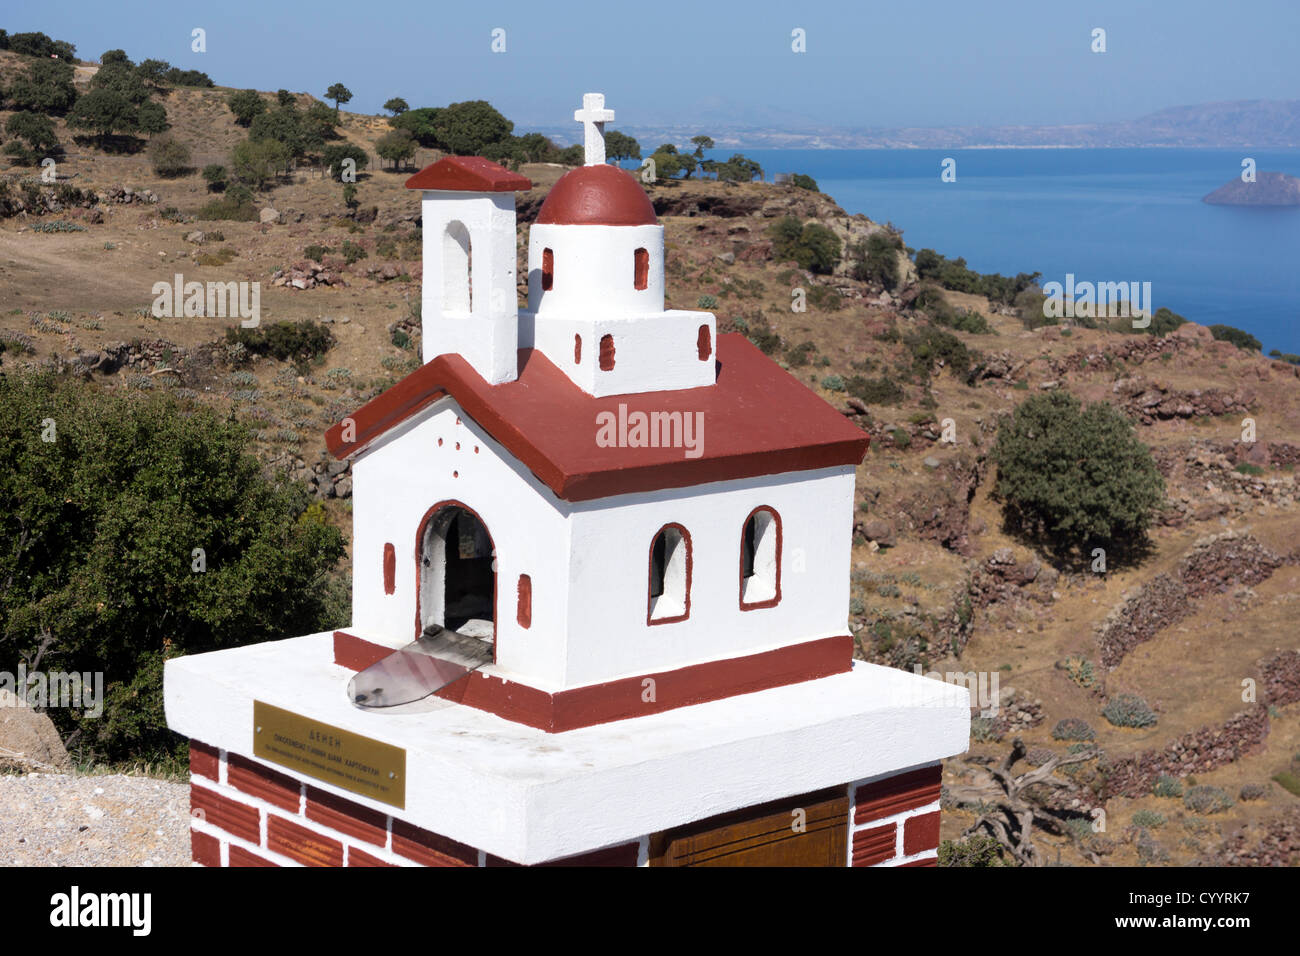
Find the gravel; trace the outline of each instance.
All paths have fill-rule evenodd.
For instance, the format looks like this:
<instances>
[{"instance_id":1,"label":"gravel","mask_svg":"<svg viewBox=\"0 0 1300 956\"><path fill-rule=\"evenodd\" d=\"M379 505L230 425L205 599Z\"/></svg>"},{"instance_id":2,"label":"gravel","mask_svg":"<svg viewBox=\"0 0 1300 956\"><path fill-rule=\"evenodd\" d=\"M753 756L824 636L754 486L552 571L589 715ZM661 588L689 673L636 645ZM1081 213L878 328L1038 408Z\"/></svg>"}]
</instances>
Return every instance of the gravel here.
<instances>
[{"instance_id":1,"label":"gravel","mask_svg":"<svg viewBox=\"0 0 1300 956\"><path fill-rule=\"evenodd\" d=\"M0 866L190 866L189 815L189 785L139 776L31 773L0 775Z\"/></svg>"}]
</instances>

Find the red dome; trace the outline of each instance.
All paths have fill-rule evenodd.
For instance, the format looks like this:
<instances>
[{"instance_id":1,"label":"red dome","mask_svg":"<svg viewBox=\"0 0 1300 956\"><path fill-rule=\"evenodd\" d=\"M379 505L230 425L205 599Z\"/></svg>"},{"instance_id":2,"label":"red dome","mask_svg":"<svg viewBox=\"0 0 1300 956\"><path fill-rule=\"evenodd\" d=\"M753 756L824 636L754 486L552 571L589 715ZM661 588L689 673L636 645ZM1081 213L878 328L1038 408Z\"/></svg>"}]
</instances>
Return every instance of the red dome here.
<instances>
[{"instance_id":1,"label":"red dome","mask_svg":"<svg viewBox=\"0 0 1300 956\"><path fill-rule=\"evenodd\" d=\"M628 226L658 224L652 204L638 181L628 173L612 165L601 164L580 167L563 175L551 189L536 218L537 224L570 224Z\"/></svg>"}]
</instances>

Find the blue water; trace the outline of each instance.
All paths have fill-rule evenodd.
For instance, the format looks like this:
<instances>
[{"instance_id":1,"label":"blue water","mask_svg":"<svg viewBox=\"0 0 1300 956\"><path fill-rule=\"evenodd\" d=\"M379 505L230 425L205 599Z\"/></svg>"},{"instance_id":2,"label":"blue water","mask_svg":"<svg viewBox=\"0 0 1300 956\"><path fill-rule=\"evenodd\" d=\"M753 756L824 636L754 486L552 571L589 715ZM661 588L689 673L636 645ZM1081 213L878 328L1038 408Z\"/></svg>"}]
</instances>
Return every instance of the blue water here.
<instances>
[{"instance_id":1,"label":"blue water","mask_svg":"<svg viewBox=\"0 0 1300 956\"><path fill-rule=\"evenodd\" d=\"M949 257L963 256L972 270L1008 274L1041 271L1043 282L1064 282L1067 271L1079 281L1150 281L1154 308L1164 306L1201 324L1227 323L1252 333L1269 349L1300 354L1300 207L1264 208L1209 206L1200 198L1240 174L1243 156L1254 157L1258 169L1300 175L1300 150L1086 149L1038 150L740 150L761 164L769 181L776 172L805 172L846 210L900 227L908 247L933 249ZM956 182L940 181L941 161L948 156L956 160Z\"/></svg>"}]
</instances>

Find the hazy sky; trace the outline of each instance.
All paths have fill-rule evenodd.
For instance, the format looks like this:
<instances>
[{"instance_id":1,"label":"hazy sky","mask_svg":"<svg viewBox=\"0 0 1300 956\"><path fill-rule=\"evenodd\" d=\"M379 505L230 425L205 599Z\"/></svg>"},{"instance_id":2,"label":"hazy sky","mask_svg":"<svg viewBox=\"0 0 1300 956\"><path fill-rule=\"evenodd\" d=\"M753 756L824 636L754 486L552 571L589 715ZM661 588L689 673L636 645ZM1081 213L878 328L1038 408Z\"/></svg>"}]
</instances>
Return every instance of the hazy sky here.
<instances>
[{"instance_id":1,"label":"hazy sky","mask_svg":"<svg viewBox=\"0 0 1300 956\"><path fill-rule=\"evenodd\" d=\"M604 91L620 125L716 122L794 128L813 123L853 127L1072 123L1129 119L1159 108L1217 100L1300 98L1300 4L1293 0L1065 3L1058 0L783 2L672 3L613 0L604 3L498 2L295 3L237 0L192 5L131 0L61 0L56 4L11 5L0 21L11 33L35 29L76 44L79 57L96 60L104 50L122 47L135 61L152 56L209 73L219 85L311 92L319 97L336 80L352 89L351 111L380 112L383 101L399 94L415 107L484 97L523 128L564 123L587 90ZM191 30L206 29L207 53L191 53ZM1106 29L1107 53L1090 52L1094 27ZM791 52L791 30L806 30L807 53ZM493 28L505 29L506 53L491 52Z\"/></svg>"}]
</instances>

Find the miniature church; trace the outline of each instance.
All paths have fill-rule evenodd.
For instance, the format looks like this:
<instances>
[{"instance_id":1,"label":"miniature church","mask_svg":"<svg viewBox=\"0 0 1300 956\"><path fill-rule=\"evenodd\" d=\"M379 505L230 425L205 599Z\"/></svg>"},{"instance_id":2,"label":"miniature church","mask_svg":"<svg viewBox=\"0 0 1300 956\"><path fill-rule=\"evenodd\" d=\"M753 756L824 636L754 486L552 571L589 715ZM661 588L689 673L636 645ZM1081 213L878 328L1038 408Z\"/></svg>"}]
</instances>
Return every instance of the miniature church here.
<instances>
[{"instance_id":1,"label":"miniature church","mask_svg":"<svg viewBox=\"0 0 1300 956\"><path fill-rule=\"evenodd\" d=\"M615 118L601 94L587 94L573 118L585 128L585 163L553 184L528 232L526 309L518 306L515 196L531 181L481 157L444 157L406 181L420 195L423 229L422 366L327 431L329 452L353 463L353 619L339 630L174 659L165 668L168 725L191 739L192 857L205 866L737 865L934 866L939 838L940 761L967 748L970 706L967 689L855 660L847 623L855 474L869 438L739 334L718 335L714 314L665 308L665 235L642 183L604 158L604 126Z\"/></svg>"}]
</instances>

